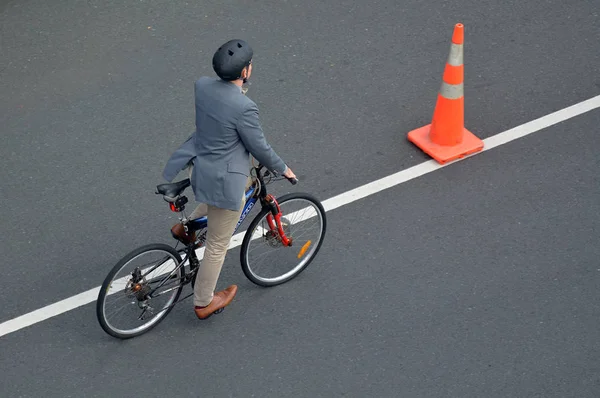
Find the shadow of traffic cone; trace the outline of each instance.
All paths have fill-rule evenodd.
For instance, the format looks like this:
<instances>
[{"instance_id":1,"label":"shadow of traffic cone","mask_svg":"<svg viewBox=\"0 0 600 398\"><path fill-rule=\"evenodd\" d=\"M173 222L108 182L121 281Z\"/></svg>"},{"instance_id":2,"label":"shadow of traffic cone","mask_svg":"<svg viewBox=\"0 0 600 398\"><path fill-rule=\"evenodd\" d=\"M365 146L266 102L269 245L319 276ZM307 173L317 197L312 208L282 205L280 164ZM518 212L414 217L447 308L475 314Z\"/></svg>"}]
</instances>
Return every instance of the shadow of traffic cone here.
<instances>
[{"instance_id":1,"label":"shadow of traffic cone","mask_svg":"<svg viewBox=\"0 0 600 398\"><path fill-rule=\"evenodd\" d=\"M433 116L432 123L412 131L408 132L408 139L439 163L443 164L482 150L484 145L482 140L474 135L464 127L464 76L463 55L464 25L458 22L454 29L450 51L443 75L443 81L438 96Z\"/></svg>"}]
</instances>

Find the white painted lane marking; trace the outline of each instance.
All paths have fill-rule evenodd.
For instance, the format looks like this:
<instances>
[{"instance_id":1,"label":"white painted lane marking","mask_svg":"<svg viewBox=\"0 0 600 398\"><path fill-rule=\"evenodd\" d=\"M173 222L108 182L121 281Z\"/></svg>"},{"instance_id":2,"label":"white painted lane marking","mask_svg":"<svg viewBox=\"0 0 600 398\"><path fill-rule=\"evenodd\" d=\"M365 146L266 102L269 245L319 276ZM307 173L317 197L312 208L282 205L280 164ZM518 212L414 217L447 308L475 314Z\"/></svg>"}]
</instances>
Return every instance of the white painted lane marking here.
<instances>
[{"instance_id":1,"label":"white painted lane marking","mask_svg":"<svg viewBox=\"0 0 600 398\"><path fill-rule=\"evenodd\" d=\"M329 211L397 185L431 172L448 166L464 159L476 156L480 153L494 148L543 129L600 107L600 95L534 120L488 138L483 140L484 144L483 151L476 153L459 160L442 165L438 164L435 160L430 160L380 179L364 185L331 198L323 202L326 211Z\"/></svg>"},{"instance_id":2,"label":"white painted lane marking","mask_svg":"<svg viewBox=\"0 0 600 398\"><path fill-rule=\"evenodd\" d=\"M383 178L364 185L323 201L323 206L327 212L397 185L458 162L464 159L476 156L481 153L541 130L600 107L600 95L589 99L526 123L488 138L484 140L484 147L482 151L450 163L443 165L438 164L435 160L430 160ZM84 292L7 321L0 324L0 337L56 316L95 301L97 297L100 287L97 287ZM233 237L229 247L230 249L241 245L244 230ZM204 247L198 250L199 257L203 255Z\"/></svg>"}]
</instances>

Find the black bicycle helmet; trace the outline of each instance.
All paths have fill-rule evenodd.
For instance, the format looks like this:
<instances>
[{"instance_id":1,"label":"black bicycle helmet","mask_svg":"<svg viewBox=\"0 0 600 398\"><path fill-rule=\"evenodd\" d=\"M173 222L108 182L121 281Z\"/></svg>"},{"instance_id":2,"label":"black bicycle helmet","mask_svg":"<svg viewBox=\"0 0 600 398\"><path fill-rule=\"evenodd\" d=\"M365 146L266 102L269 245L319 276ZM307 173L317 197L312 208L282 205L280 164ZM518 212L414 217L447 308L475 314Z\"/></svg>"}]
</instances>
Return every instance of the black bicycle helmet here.
<instances>
[{"instance_id":1,"label":"black bicycle helmet","mask_svg":"<svg viewBox=\"0 0 600 398\"><path fill-rule=\"evenodd\" d=\"M253 50L247 42L237 39L229 41L221 46L215 53L212 60L214 72L222 79L228 81L240 79L242 70L250 64L253 56Z\"/></svg>"}]
</instances>

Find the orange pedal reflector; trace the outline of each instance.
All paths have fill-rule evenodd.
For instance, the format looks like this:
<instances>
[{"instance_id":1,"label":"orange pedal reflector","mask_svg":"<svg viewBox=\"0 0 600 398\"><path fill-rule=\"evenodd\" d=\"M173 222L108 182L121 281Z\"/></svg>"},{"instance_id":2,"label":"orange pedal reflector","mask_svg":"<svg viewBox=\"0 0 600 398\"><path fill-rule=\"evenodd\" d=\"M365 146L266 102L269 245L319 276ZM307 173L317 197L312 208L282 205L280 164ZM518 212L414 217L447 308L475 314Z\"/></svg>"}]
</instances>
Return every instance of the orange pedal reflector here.
<instances>
[{"instance_id":1,"label":"orange pedal reflector","mask_svg":"<svg viewBox=\"0 0 600 398\"><path fill-rule=\"evenodd\" d=\"M441 87L438 94L433 116L432 123L408 132L408 140L417 146L439 163L443 164L482 150L484 145L483 141L465 128L464 123L464 76L463 53L464 25L458 22L455 26L448 58L445 68Z\"/></svg>"},{"instance_id":2,"label":"orange pedal reflector","mask_svg":"<svg viewBox=\"0 0 600 398\"><path fill-rule=\"evenodd\" d=\"M305 243L299 252L297 258L299 259L303 256L310 246L311 244L311 240L310 240Z\"/></svg>"}]
</instances>

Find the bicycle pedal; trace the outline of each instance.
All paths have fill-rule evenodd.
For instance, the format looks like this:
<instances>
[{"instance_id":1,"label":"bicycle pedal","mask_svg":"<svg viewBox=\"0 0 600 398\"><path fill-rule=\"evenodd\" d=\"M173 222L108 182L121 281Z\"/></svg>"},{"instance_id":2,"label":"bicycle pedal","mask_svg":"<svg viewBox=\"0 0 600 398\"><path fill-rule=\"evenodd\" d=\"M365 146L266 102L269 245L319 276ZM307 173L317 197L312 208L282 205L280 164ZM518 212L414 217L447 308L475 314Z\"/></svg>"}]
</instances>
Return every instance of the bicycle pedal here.
<instances>
[{"instance_id":1,"label":"bicycle pedal","mask_svg":"<svg viewBox=\"0 0 600 398\"><path fill-rule=\"evenodd\" d=\"M218 314L224 311L224 308L221 308L213 312L213 314Z\"/></svg>"}]
</instances>

